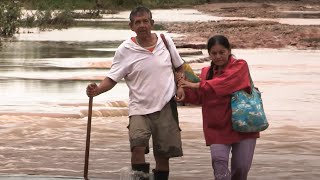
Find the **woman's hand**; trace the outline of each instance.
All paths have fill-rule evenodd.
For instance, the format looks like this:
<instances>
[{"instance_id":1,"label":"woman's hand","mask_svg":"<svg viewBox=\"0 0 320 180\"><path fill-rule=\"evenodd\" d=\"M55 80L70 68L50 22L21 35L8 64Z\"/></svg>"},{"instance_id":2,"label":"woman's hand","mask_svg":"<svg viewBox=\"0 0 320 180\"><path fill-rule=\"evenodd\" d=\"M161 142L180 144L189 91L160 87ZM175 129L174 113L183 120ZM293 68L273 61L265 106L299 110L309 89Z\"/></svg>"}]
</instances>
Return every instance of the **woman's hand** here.
<instances>
[{"instance_id":1,"label":"woman's hand","mask_svg":"<svg viewBox=\"0 0 320 180\"><path fill-rule=\"evenodd\" d=\"M178 82L178 87L187 88L191 88L198 89L200 84L201 83L196 83L190 82L184 79L180 79Z\"/></svg>"},{"instance_id":2,"label":"woman's hand","mask_svg":"<svg viewBox=\"0 0 320 180\"><path fill-rule=\"evenodd\" d=\"M184 73L179 72L175 72L175 81L178 82L180 81L178 80L185 79L185 77Z\"/></svg>"}]
</instances>

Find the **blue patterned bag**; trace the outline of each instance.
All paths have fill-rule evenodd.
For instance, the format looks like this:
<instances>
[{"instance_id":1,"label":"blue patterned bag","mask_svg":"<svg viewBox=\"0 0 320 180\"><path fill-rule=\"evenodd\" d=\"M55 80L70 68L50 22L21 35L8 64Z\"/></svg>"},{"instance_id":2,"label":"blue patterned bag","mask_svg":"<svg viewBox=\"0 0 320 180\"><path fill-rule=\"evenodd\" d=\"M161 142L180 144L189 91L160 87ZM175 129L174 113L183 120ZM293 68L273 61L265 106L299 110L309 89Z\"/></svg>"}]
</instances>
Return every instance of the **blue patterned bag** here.
<instances>
[{"instance_id":1,"label":"blue patterned bag","mask_svg":"<svg viewBox=\"0 0 320 180\"><path fill-rule=\"evenodd\" d=\"M258 89L254 87L252 80L250 75L251 87L251 94L248 94L246 91L242 90L233 93L232 96L231 100L232 116L232 125L234 130L240 132L257 132L262 131L268 128L269 125L267 121L265 113L263 107L261 96L261 94Z\"/></svg>"}]
</instances>

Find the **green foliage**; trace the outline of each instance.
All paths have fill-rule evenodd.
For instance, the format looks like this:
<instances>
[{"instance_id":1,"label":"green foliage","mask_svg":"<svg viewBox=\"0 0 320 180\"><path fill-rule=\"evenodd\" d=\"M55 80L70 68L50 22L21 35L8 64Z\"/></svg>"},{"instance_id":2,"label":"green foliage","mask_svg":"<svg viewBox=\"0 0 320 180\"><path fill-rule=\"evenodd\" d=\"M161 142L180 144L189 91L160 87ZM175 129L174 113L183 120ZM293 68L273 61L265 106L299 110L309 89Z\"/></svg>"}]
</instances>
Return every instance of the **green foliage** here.
<instances>
[{"instance_id":1,"label":"green foliage","mask_svg":"<svg viewBox=\"0 0 320 180\"><path fill-rule=\"evenodd\" d=\"M16 3L12 1L4 1L0 2L0 36L6 37L10 37L14 35L18 30L19 26L19 22L21 14L21 9L18 3Z\"/></svg>"},{"instance_id":2,"label":"green foliage","mask_svg":"<svg viewBox=\"0 0 320 180\"><path fill-rule=\"evenodd\" d=\"M47 10L45 11L37 11L36 14L36 24L41 27L44 27L50 24L51 24L52 18L52 12L51 10Z\"/></svg>"},{"instance_id":3,"label":"green foliage","mask_svg":"<svg viewBox=\"0 0 320 180\"><path fill-rule=\"evenodd\" d=\"M49 9L63 9L66 7L70 8L83 9L87 8L91 9L95 3L95 0L20 0L24 7L28 9L46 10Z\"/></svg>"},{"instance_id":4,"label":"green foliage","mask_svg":"<svg viewBox=\"0 0 320 180\"><path fill-rule=\"evenodd\" d=\"M60 25L60 28L66 28L70 26L74 23L74 18L72 16L72 11L70 9L66 9L56 14L52 21L52 24L55 25Z\"/></svg>"},{"instance_id":5,"label":"green foliage","mask_svg":"<svg viewBox=\"0 0 320 180\"><path fill-rule=\"evenodd\" d=\"M27 15L26 18L21 20L21 26L23 26L29 28L36 26L35 25L35 16L33 15Z\"/></svg>"},{"instance_id":6,"label":"green foliage","mask_svg":"<svg viewBox=\"0 0 320 180\"><path fill-rule=\"evenodd\" d=\"M161 24L154 24L154 28L153 26L154 30L165 30L165 27Z\"/></svg>"},{"instance_id":7,"label":"green foliage","mask_svg":"<svg viewBox=\"0 0 320 180\"><path fill-rule=\"evenodd\" d=\"M50 10L40 11L38 10L36 14L36 19L33 24L41 29L54 28L60 29L63 28L67 28L71 26L74 22L74 18L72 16L72 11L68 9L64 9L66 10L56 11Z\"/></svg>"},{"instance_id":8,"label":"green foliage","mask_svg":"<svg viewBox=\"0 0 320 180\"><path fill-rule=\"evenodd\" d=\"M56 28L60 29L62 28L66 28L70 26L74 23L74 19L72 16L72 2L75 2L75 0L71 1L72 0L22 0L24 7L28 8L37 9L36 13L32 16L27 16L27 18L23 20L23 25L27 27L34 26L41 28L39 29Z\"/></svg>"},{"instance_id":9,"label":"green foliage","mask_svg":"<svg viewBox=\"0 0 320 180\"><path fill-rule=\"evenodd\" d=\"M113 13L119 11L117 10L131 9L136 6L143 5L152 8L159 8L164 7L166 8L182 6L199 4L207 2L207 0L22 0L18 1L10 0L0 0L0 37L11 37L16 33L17 33L20 26L27 27L39 27L40 29L55 28L61 29L62 28L67 28L74 24L74 18L99 18L101 13ZM21 6L26 9L38 10L35 13L26 15L22 20L21 15ZM72 11L76 9L83 9L86 14L78 14ZM163 26L156 26L155 29L163 29Z\"/></svg>"},{"instance_id":10,"label":"green foliage","mask_svg":"<svg viewBox=\"0 0 320 180\"><path fill-rule=\"evenodd\" d=\"M151 8L169 7L173 7L191 5L201 4L207 2L207 0L20 0L26 8L31 9L35 9L44 10L50 7L53 9L64 9L66 5L74 9L115 9L119 10L124 9L130 9L136 6L140 5L144 5Z\"/></svg>"}]
</instances>

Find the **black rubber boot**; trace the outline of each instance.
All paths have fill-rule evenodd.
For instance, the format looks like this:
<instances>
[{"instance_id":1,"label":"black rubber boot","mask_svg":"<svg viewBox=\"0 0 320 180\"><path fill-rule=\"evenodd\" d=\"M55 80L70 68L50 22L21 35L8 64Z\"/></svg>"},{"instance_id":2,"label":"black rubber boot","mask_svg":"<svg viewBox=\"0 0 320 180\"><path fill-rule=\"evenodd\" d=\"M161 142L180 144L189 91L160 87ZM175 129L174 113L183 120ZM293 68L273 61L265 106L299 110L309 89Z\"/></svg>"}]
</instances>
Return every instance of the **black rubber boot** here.
<instances>
[{"instance_id":1,"label":"black rubber boot","mask_svg":"<svg viewBox=\"0 0 320 180\"><path fill-rule=\"evenodd\" d=\"M153 169L154 179L155 180L168 180L169 176L169 171L160 171Z\"/></svg>"},{"instance_id":2,"label":"black rubber boot","mask_svg":"<svg viewBox=\"0 0 320 180\"><path fill-rule=\"evenodd\" d=\"M134 179L141 180L149 180L149 178L150 164L148 163L145 163L141 164L132 164L132 170L135 171L133 177L134 175Z\"/></svg>"}]
</instances>

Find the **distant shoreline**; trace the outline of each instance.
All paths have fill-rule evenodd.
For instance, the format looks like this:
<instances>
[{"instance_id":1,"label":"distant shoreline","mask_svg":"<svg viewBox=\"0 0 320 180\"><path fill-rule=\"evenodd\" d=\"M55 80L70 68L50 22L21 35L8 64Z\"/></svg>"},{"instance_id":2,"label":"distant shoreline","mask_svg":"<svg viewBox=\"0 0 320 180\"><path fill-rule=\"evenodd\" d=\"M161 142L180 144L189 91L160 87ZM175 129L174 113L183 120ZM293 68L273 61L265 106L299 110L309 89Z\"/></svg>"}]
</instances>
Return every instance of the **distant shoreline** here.
<instances>
[{"instance_id":1,"label":"distant shoreline","mask_svg":"<svg viewBox=\"0 0 320 180\"><path fill-rule=\"evenodd\" d=\"M320 49L320 25L288 25L275 22L265 21L224 20L215 22L173 23L165 23L165 28L171 33L176 33L186 35L176 40L178 44L194 44L199 47L203 47L210 36L217 34L222 34L226 36L230 39L233 48L251 49L252 48L273 48L277 49L281 48L308 49ZM292 18L309 19L315 21L320 21L320 4L313 1L305 1L285 1L266 3L248 2L226 3L213 3L196 6L195 9L211 15L223 17L238 17L261 18Z\"/></svg>"}]
</instances>

